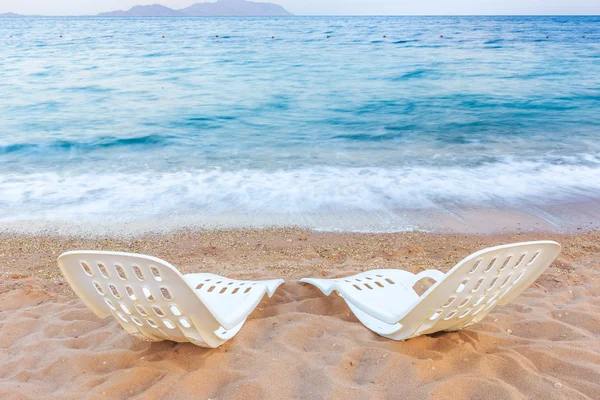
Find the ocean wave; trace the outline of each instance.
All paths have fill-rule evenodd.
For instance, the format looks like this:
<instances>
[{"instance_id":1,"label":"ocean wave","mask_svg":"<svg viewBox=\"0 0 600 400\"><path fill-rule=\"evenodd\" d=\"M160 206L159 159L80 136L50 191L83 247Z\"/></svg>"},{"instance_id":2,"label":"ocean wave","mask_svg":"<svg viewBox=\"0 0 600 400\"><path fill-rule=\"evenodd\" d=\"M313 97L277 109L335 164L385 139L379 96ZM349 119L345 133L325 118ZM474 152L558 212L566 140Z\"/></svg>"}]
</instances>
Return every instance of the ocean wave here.
<instances>
[{"instance_id":1,"label":"ocean wave","mask_svg":"<svg viewBox=\"0 0 600 400\"><path fill-rule=\"evenodd\" d=\"M553 165L531 162L486 165L469 169L455 167L442 169L417 167L411 168L350 168L328 167L273 171L259 170L197 170L163 173L156 172L105 174L63 174L54 172L4 175L0 177L0 208L6 211L0 217L4 220L47 220L72 221L83 218L101 221L106 218L120 220L153 219L160 221L175 215L205 216L250 215L266 221L273 215L284 216L288 225L302 225L314 215L364 213L392 215L400 210L423 209L442 209L450 205L470 207L531 205L580 198L588 199L600 197L600 164L580 165L567 164Z\"/></svg>"},{"instance_id":2,"label":"ocean wave","mask_svg":"<svg viewBox=\"0 0 600 400\"><path fill-rule=\"evenodd\" d=\"M123 138L107 136L103 137L96 137L85 140L58 140L39 142L29 142L15 143L0 145L0 155L4 154L19 153L30 153L47 152L48 150L61 151L67 151L75 149L86 151L102 148L122 148L142 146L157 146L170 144L176 139L174 136L166 135L148 135L136 137L127 137Z\"/></svg>"},{"instance_id":3,"label":"ocean wave","mask_svg":"<svg viewBox=\"0 0 600 400\"><path fill-rule=\"evenodd\" d=\"M417 78L421 78L425 76L431 72L429 71L431 70L419 68L421 69L416 69L405 73L397 77L393 78L393 80L404 80Z\"/></svg>"}]
</instances>

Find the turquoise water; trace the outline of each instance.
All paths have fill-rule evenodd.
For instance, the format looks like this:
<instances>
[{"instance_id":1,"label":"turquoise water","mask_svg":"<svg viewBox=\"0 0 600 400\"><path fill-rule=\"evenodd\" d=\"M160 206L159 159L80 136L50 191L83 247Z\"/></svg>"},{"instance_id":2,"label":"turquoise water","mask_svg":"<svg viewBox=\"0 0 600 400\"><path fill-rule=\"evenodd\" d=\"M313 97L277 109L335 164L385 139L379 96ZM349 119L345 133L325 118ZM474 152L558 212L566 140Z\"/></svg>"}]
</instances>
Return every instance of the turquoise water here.
<instances>
[{"instance_id":1,"label":"turquoise water","mask_svg":"<svg viewBox=\"0 0 600 400\"><path fill-rule=\"evenodd\" d=\"M263 19L257 18L17 18L0 20L0 221L104 223L143 221L161 225L178 218L188 225L248 226L276 224L306 226L319 229L401 230L415 228L403 217L412 210L450 210L469 208L537 208L575 201L596 201L600 196L600 17L300 17Z\"/></svg>"}]
</instances>

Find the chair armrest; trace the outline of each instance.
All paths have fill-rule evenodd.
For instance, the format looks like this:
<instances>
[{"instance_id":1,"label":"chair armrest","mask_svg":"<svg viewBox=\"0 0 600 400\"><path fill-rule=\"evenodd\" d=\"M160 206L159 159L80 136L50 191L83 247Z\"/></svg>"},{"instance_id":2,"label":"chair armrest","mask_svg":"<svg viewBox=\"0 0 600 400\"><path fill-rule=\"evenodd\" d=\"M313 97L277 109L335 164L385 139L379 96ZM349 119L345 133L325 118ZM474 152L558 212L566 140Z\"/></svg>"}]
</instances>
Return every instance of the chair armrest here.
<instances>
[{"instance_id":1,"label":"chair armrest","mask_svg":"<svg viewBox=\"0 0 600 400\"><path fill-rule=\"evenodd\" d=\"M431 269L432 270L426 270L419 273L415 275L415 279L414 283L418 282L420 280L425 278L429 278L434 280L438 282L444 278L445 274L440 271Z\"/></svg>"}]
</instances>

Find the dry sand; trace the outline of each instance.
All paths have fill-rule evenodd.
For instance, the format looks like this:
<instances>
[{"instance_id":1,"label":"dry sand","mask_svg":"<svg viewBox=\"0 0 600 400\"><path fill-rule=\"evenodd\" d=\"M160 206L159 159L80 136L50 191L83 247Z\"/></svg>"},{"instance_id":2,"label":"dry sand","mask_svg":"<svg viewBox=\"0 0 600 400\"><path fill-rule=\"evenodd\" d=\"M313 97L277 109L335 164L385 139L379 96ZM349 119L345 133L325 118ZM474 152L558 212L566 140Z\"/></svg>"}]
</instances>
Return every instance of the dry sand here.
<instances>
[{"instance_id":1,"label":"dry sand","mask_svg":"<svg viewBox=\"0 0 600 400\"><path fill-rule=\"evenodd\" d=\"M118 240L6 235L0 237L0 399L44 398L49 399L318 399L322 398L445 399L600 399L600 232L565 235L536 233L477 236L412 233L384 234L336 234L289 230L277 230L183 233ZM283 278L287 280L272 299L265 299L235 338L216 350L169 342L148 344L128 336L113 319L100 320L80 302L60 275L55 260L61 252L75 249L117 250L144 253L164 258L185 272L211 272L235 278ZM298 284L296 279L307 276L341 276L375 268L401 268L415 272L432 267L446 271L469 253L492 245L538 239L555 239L565 248L558 261L530 288L512 304L497 308L481 323L459 332L434 334L398 343L378 336L362 326L336 294L328 298L312 287Z\"/></svg>"}]
</instances>

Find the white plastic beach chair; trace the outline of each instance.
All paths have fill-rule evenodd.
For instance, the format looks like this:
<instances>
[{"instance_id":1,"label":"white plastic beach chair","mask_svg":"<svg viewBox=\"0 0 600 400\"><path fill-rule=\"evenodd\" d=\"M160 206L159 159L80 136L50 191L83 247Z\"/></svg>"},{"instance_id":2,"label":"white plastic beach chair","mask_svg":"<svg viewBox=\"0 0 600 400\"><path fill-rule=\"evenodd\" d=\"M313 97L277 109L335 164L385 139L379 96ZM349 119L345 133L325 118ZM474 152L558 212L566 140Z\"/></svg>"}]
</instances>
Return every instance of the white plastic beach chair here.
<instances>
[{"instance_id":1,"label":"white plastic beach chair","mask_svg":"<svg viewBox=\"0 0 600 400\"><path fill-rule=\"evenodd\" d=\"M162 260L151 256L114 252L76 251L62 254L57 261L64 276L80 299L99 317L104 318L112 315L128 333L137 338L148 341L162 341L191 342L198 346L216 348L237 334L250 314L266 294L272 296L284 280L252 281L232 280L208 273L182 274L174 267Z\"/></svg>"},{"instance_id":2,"label":"white plastic beach chair","mask_svg":"<svg viewBox=\"0 0 600 400\"><path fill-rule=\"evenodd\" d=\"M446 274L436 270L429 270L416 274L401 270L376 270L362 273L351 277L335 279L304 279L300 281L317 286L326 296L335 290L345 301L357 318L369 329L382 336L396 340L402 340L439 331L453 331L481 321L497 304L503 305L513 300L537 279L552 263L560 253L562 247L554 241L539 241L506 245L485 249L475 253L461 261ZM412 287L423 278L430 278L437 281L420 297Z\"/></svg>"}]
</instances>

